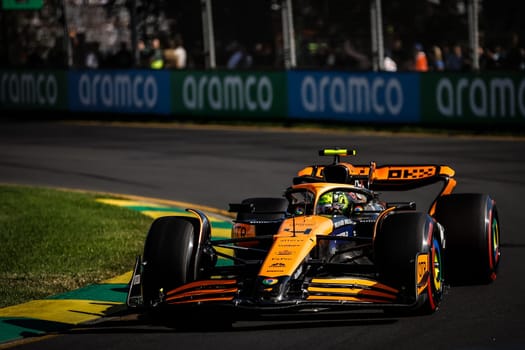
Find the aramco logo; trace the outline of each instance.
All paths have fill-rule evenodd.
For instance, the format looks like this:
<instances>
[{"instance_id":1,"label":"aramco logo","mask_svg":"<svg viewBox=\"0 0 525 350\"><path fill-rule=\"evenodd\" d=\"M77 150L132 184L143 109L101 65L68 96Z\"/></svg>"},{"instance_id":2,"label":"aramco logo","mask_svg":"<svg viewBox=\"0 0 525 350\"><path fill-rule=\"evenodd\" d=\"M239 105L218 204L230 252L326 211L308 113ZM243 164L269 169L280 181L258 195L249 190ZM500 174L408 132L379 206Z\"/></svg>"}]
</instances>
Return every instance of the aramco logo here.
<instances>
[{"instance_id":1,"label":"aramco logo","mask_svg":"<svg viewBox=\"0 0 525 350\"><path fill-rule=\"evenodd\" d=\"M85 73L80 76L78 83L78 90L80 103L85 106L124 107L129 107L141 109L150 109L156 106L158 99L158 88L157 83L154 77L150 75L143 75L139 74L135 75L125 74L87 74Z\"/></svg>"},{"instance_id":2,"label":"aramco logo","mask_svg":"<svg viewBox=\"0 0 525 350\"><path fill-rule=\"evenodd\" d=\"M521 117L525 117L525 77L518 82L510 78L493 77L484 79L480 78L469 79L465 77L454 81L449 78L442 78L437 82L435 100L439 114L449 117L460 117L466 114L471 114L477 117L484 118L489 117L496 118L515 117L519 114Z\"/></svg>"},{"instance_id":3,"label":"aramco logo","mask_svg":"<svg viewBox=\"0 0 525 350\"><path fill-rule=\"evenodd\" d=\"M2 103L50 106L57 104L59 91L56 75L43 73L15 73L5 72L0 75L0 100Z\"/></svg>"},{"instance_id":4,"label":"aramco logo","mask_svg":"<svg viewBox=\"0 0 525 350\"><path fill-rule=\"evenodd\" d=\"M244 110L253 111L267 111L272 108L274 95L271 80L266 76L261 76L249 75L243 78L239 75L235 75L217 76L217 75L197 77L193 75L188 75L184 80L182 86L182 98L185 108L193 110L197 110L210 109L216 111L240 111Z\"/></svg>"},{"instance_id":5,"label":"aramco logo","mask_svg":"<svg viewBox=\"0 0 525 350\"><path fill-rule=\"evenodd\" d=\"M401 112L404 102L404 96L401 82L396 78L384 78L379 76L370 78L355 76L339 76L327 75L316 78L307 74L302 80L300 89L301 103L303 107L307 112L312 113L324 112L329 111L334 113L349 114L368 114L372 113L380 115L388 114L393 115L397 115Z\"/></svg>"}]
</instances>

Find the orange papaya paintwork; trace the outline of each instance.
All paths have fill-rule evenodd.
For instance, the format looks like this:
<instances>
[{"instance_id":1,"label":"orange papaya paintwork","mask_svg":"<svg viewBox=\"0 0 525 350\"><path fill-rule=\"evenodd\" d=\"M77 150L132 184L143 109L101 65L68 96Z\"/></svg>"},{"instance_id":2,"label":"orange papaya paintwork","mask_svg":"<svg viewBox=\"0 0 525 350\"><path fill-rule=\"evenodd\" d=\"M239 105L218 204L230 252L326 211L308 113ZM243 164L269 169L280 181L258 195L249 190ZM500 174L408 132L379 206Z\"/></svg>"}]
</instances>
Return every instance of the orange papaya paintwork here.
<instances>
[{"instance_id":1,"label":"orange papaya paintwork","mask_svg":"<svg viewBox=\"0 0 525 350\"><path fill-rule=\"evenodd\" d=\"M259 275L270 278L274 277L291 276L296 269L302 264L305 258L316 245L316 235L327 235L333 231L333 222L328 218L316 216L301 216L296 218L286 219L283 223L279 231L274 237L274 242L260 270Z\"/></svg>"}]
</instances>

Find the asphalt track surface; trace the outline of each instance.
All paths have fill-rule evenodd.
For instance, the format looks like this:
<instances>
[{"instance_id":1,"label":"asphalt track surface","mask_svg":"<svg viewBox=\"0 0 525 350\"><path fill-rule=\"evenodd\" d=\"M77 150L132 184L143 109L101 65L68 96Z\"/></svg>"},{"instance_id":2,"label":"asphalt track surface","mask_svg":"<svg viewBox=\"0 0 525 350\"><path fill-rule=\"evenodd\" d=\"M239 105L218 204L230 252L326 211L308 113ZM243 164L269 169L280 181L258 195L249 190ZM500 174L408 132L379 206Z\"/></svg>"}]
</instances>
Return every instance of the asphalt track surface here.
<instances>
[{"instance_id":1,"label":"asphalt track surface","mask_svg":"<svg viewBox=\"0 0 525 350\"><path fill-rule=\"evenodd\" d=\"M1 123L0 128L0 182L61 187L137 195L182 201L223 209L229 204L253 196L279 196L290 183L293 176L302 166L329 161L317 157L317 150L324 147L345 146L358 148L358 157L352 162L362 164L374 159L379 165L390 163L411 164L415 163L448 164L456 170L458 185L455 192L481 192L490 194L497 201L501 226L502 259L497 280L490 285L453 287L448 290L440 310L432 316L392 318L364 313L262 319L235 323L232 330L183 332L147 323L132 315L111 318L33 342L17 343L14 348L27 349L192 349L358 349L525 349L525 236L522 231L525 190L525 142L521 140L442 136L422 136L281 130L222 128L176 126L169 128L27 122L23 123ZM415 192L414 199L424 201L425 194Z\"/></svg>"}]
</instances>

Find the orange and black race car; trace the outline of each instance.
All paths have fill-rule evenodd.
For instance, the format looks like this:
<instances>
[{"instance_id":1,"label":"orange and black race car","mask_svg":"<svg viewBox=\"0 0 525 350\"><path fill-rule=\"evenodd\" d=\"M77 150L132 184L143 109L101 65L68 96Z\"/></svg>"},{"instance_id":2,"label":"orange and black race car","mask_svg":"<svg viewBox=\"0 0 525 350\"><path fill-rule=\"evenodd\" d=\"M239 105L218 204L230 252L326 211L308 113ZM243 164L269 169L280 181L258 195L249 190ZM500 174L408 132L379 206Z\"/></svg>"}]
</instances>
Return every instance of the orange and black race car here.
<instances>
[{"instance_id":1,"label":"orange and black race car","mask_svg":"<svg viewBox=\"0 0 525 350\"><path fill-rule=\"evenodd\" d=\"M333 157L331 164L309 166L299 171L282 197L266 197L248 198L237 204L230 204L230 211L236 213L230 239L212 239L210 221L204 213L195 209L186 209L193 216L169 216L156 219L152 224L145 242L143 255L138 257L129 287L127 304L186 325L193 319L197 325L214 318L206 317L199 319L190 316L221 309L231 311L222 314L230 324L238 314L251 313L338 310L349 310L363 308L414 313L433 313L440 307L446 285L491 283L496 277L500 256L498 215L495 202L489 195L473 193L451 194L456 184L453 168L442 165L355 165L341 161L341 157L355 155L355 151L343 149L323 149L318 154ZM418 211L414 201L390 202L382 199L382 192L410 190L441 183L438 193L426 211Z\"/></svg>"}]
</instances>

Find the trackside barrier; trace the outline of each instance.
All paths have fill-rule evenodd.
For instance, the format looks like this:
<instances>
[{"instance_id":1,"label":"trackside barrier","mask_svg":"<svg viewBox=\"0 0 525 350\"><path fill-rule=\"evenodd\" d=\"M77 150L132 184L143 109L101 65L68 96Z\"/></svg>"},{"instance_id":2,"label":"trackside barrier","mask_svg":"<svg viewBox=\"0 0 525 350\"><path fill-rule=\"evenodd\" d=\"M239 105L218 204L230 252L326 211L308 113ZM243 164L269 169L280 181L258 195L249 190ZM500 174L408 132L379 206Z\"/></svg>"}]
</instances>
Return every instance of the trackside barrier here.
<instances>
[{"instance_id":1,"label":"trackside barrier","mask_svg":"<svg viewBox=\"0 0 525 350\"><path fill-rule=\"evenodd\" d=\"M460 123L475 124L487 123L492 124L525 124L525 74L497 73L467 74L421 74L421 123L429 122L447 124L456 124Z\"/></svg>"},{"instance_id":2,"label":"trackside barrier","mask_svg":"<svg viewBox=\"0 0 525 350\"><path fill-rule=\"evenodd\" d=\"M420 98L419 81L419 74L409 74L366 73L293 71L288 74L289 118L325 120L369 122L406 123L416 123L420 121L419 102Z\"/></svg>"},{"instance_id":3,"label":"trackside barrier","mask_svg":"<svg viewBox=\"0 0 525 350\"><path fill-rule=\"evenodd\" d=\"M173 107L172 111L174 115L191 115L212 117L235 116L246 118L255 117L285 117L287 113L287 95L286 72L262 72L252 71L248 72L230 71L184 71L172 73L171 97L173 102Z\"/></svg>"},{"instance_id":4,"label":"trackside barrier","mask_svg":"<svg viewBox=\"0 0 525 350\"><path fill-rule=\"evenodd\" d=\"M0 70L0 108L5 109L49 110L67 110L68 106L67 87L67 71L47 70Z\"/></svg>"},{"instance_id":5,"label":"trackside barrier","mask_svg":"<svg viewBox=\"0 0 525 350\"><path fill-rule=\"evenodd\" d=\"M170 92L169 73L152 70L126 70L122 71L108 70L86 70L84 71L73 71L68 73L69 101L69 107L71 111L86 112L106 112L152 114L170 114Z\"/></svg>"},{"instance_id":6,"label":"trackside barrier","mask_svg":"<svg viewBox=\"0 0 525 350\"><path fill-rule=\"evenodd\" d=\"M520 72L446 73L405 73L325 71L251 71L215 70L205 71L107 70L0 70L0 109L11 110L121 113L149 117L157 115L170 120L189 117L215 119L227 118L246 119L280 119L370 123L436 124L447 125L525 125L525 74Z\"/></svg>"}]
</instances>

